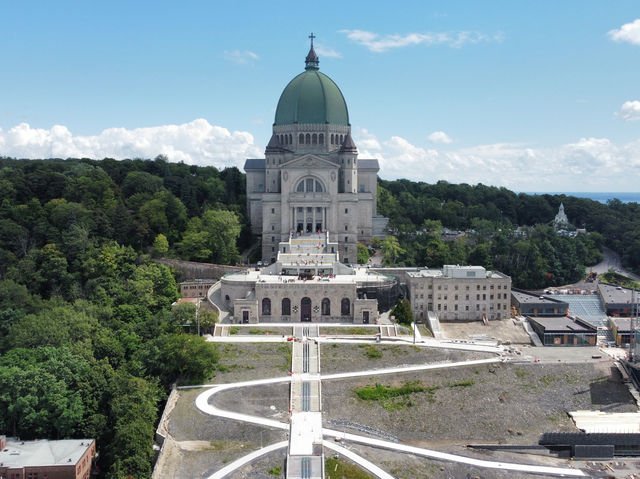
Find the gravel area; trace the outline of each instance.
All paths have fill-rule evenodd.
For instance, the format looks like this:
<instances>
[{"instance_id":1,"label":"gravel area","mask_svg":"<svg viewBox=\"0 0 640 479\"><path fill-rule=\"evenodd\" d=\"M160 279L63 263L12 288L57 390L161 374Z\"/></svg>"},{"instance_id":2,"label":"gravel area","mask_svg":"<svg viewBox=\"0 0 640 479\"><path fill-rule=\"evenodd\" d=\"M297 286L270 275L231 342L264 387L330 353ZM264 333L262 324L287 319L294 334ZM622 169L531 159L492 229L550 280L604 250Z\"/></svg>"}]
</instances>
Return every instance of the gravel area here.
<instances>
[{"instance_id":1,"label":"gravel area","mask_svg":"<svg viewBox=\"0 0 640 479\"><path fill-rule=\"evenodd\" d=\"M423 364L435 362L450 361L450 362L495 357L495 354L420 347L412 345L381 345L373 342L369 344L326 343L321 345L321 371L323 375L341 372L358 371L406 365Z\"/></svg>"},{"instance_id":2,"label":"gravel area","mask_svg":"<svg viewBox=\"0 0 640 479\"><path fill-rule=\"evenodd\" d=\"M282 376L286 375L291 366L291 355L292 347L291 343L228 343L219 345L221 356L218 370L210 382L215 383L226 383Z\"/></svg>"},{"instance_id":3,"label":"gravel area","mask_svg":"<svg viewBox=\"0 0 640 479\"><path fill-rule=\"evenodd\" d=\"M230 479L275 479L284 478L285 476L286 449L282 449L266 456L255 462L247 465L227 477ZM280 467L281 474L279 475L275 474L275 468Z\"/></svg>"},{"instance_id":4,"label":"gravel area","mask_svg":"<svg viewBox=\"0 0 640 479\"><path fill-rule=\"evenodd\" d=\"M375 463L399 479L450 479L455 478L476 479L528 479L541 478L541 475L480 468L452 462L431 460L421 457L384 450L361 445L351 445L350 449ZM509 453L483 452L476 452L460 447L449 447L446 452L487 460L513 462L550 466L567 467L567 462L551 457Z\"/></svg>"},{"instance_id":5,"label":"gravel area","mask_svg":"<svg viewBox=\"0 0 640 479\"><path fill-rule=\"evenodd\" d=\"M531 344L531 339L521 324L511 319L506 319L502 320L490 320L486 326L482 321L461 322L441 322L440 327L444 338L457 339L468 339L479 338L484 336L488 339L499 341L506 344Z\"/></svg>"},{"instance_id":6,"label":"gravel area","mask_svg":"<svg viewBox=\"0 0 640 479\"><path fill-rule=\"evenodd\" d=\"M233 389L221 392L212 397L210 401L216 406L226 410L279 420L283 422L287 422L288 418L290 383L286 383Z\"/></svg>"},{"instance_id":7,"label":"gravel area","mask_svg":"<svg viewBox=\"0 0 640 479\"><path fill-rule=\"evenodd\" d=\"M619 373L607 363L582 364L504 364L473 366L458 368L345 380L323 381L323 418L326 425L331 421L347 420L356 423L363 422L368 426L398 437L400 441L419 446L439 448L452 444L465 445L471 443L537 444L540 433L551 431L576 430L566 412L581 409L601 410L611 412L630 412L638 410L625 385L620 382ZM362 401L355 394L355 388L378 383L395 386L402 386L409 381L420 381L427 386L439 386L433 393L414 393L404 398L398 408L385 408L380 401ZM472 385L462 386L456 384L470 381Z\"/></svg>"}]
</instances>

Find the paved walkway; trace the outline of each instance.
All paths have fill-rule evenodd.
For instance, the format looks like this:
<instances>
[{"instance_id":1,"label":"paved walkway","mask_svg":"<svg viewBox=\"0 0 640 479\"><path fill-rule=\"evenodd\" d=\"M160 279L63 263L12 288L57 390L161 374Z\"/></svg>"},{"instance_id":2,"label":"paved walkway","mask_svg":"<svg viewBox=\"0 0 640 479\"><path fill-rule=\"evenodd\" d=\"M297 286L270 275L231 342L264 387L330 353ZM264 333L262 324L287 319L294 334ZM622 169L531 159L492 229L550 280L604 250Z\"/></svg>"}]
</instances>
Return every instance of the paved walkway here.
<instances>
[{"instance_id":1,"label":"paved walkway","mask_svg":"<svg viewBox=\"0 0 640 479\"><path fill-rule=\"evenodd\" d=\"M439 460L452 461L477 467L524 472L549 476L558 476L585 477L584 473L578 469L541 466L483 460L416 447L330 429L322 427L321 434L326 437L335 438L367 445ZM296 429L290 424L274 420L220 409L210 404L211 397L220 391L234 388L294 381L292 376L273 378L220 385L198 386L193 387L211 387L196 398L196 407L205 413L258 425L282 429L289 429L295 434ZM431 369L461 366L499 361L498 357L484 360L477 360L382 369L328 375L320 378L325 380L369 375L392 374L420 369ZM234 462L212 475L208 479L220 479L265 453L264 448ZM394 477L355 453L343 454L379 478L386 479ZM297 475L288 477L312 478L315 471L311 462L301 460L296 470L291 472ZM301 432L301 437L308 443L309 438L315 446L317 439L317 427L310 433ZM328 448L339 449L337 445L328 446L329 441L323 440L322 444ZM275 450L281 447L279 443L271 446ZM299 416L302 421L309 417ZM290 449L292 438L290 433Z\"/></svg>"}]
</instances>

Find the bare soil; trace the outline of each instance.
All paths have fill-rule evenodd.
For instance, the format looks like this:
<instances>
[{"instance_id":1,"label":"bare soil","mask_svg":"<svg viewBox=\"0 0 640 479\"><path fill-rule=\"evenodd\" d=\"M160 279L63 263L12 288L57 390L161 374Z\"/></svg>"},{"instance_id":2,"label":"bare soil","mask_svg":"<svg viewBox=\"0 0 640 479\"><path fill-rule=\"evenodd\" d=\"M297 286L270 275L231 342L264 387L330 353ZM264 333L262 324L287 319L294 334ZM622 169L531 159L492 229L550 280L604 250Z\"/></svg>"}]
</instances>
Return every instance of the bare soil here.
<instances>
[{"instance_id":1,"label":"bare soil","mask_svg":"<svg viewBox=\"0 0 640 479\"><path fill-rule=\"evenodd\" d=\"M477 339L484 336L487 339L499 341L508 344L530 344L531 340L523 326L512 319L506 319L502 320L490 320L486 326L482 321L463 322L440 322L440 328L444 338L455 339Z\"/></svg>"}]
</instances>

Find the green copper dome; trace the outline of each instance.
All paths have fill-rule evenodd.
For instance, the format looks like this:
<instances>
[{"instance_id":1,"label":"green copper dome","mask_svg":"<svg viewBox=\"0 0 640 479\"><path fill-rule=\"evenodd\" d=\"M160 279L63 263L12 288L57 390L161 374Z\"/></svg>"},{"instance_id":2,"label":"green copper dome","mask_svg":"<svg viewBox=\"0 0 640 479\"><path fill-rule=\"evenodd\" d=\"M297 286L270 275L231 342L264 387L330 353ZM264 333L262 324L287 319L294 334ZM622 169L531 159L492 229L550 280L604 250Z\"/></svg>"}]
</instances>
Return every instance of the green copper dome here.
<instances>
[{"instance_id":1,"label":"green copper dome","mask_svg":"<svg viewBox=\"0 0 640 479\"><path fill-rule=\"evenodd\" d=\"M276 112L274 125L303 124L320 124L349 125L348 110L343 96L339 88L329 77L318 71L316 56L311 63L308 56L306 71L295 77L285 88L279 100Z\"/></svg>"}]
</instances>

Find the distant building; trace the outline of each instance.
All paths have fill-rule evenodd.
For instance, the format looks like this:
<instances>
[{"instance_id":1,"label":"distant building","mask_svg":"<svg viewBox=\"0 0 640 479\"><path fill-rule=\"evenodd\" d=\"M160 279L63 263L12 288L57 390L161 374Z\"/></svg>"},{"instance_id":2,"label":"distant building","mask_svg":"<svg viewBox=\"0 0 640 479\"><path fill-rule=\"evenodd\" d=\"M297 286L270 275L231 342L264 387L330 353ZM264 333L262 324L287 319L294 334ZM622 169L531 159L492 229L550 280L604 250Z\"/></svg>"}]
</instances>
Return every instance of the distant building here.
<instances>
[{"instance_id":1,"label":"distant building","mask_svg":"<svg viewBox=\"0 0 640 479\"><path fill-rule=\"evenodd\" d=\"M501 273L487 270L480 266L464 266L446 265L441 269L424 269L407 273L407 282L412 310L416 319L425 319L429 311L433 311L441 321L465 321L487 319L502 319L510 317L511 278Z\"/></svg>"},{"instance_id":2,"label":"distant building","mask_svg":"<svg viewBox=\"0 0 640 479\"><path fill-rule=\"evenodd\" d=\"M44 440L22 441L0 435L0 479L86 479L90 477L93 459L96 453L95 441L91 439Z\"/></svg>"},{"instance_id":3,"label":"distant building","mask_svg":"<svg viewBox=\"0 0 640 479\"><path fill-rule=\"evenodd\" d=\"M565 212L563 203L561 203L558 212L553 220L553 224L556 229L564 229L571 225L570 224L567 216Z\"/></svg>"},{"instance_id":4,"label":"distant building","mask_svg":"<svg viewBox=\"0 0 640 479\"><path fill-rule=\"evenodd\" d=\"M598 293L602 301L605 311L608 316L621 317L629 317L637 314L638 305L637 305L638 297L634 298L636 302L635 307L632 303L633 289L600 283L598 285Z\"/></svg>"},{"instance_id":5,"label":"distant building","mask_svg":"<svg viewBox=\"0 0 640 479\"><path fill-rule=\"evenodd\" d=\"M566 302L544 296L539 295L522 290L512 288L511 293L511 305L515 310L518 315L539 317L537 316L566 316L569 306Z\"/></svg>"},{"instance_id":6,"label":"distant building","mask_svg":"<svg viewBox=\"0 0 640 479\"><path fill-rule=\"evenodd\" d=\"M219 280L213 279L196 279L198 280L185 281L180 283L180 293L183 298L202 298L206 297L208 290Z\"/></svg>"},{"instance_id":7,"label":"distant building","mask_svg":"<svg viewBox=\"0 0 640 479\"><path fill-rule=\"evenodd\" d=\"M585 321L578 318L566 317L527 317L528 321L545 346L595 346L597 341L597 328Z\"/></svg>"}]
</instances>

